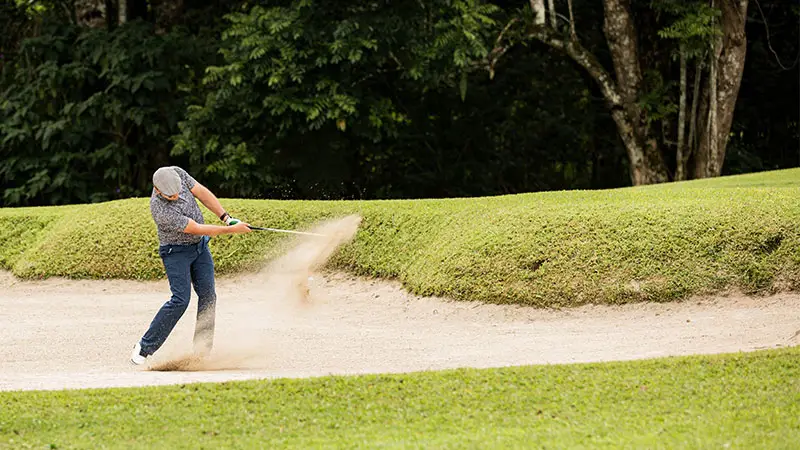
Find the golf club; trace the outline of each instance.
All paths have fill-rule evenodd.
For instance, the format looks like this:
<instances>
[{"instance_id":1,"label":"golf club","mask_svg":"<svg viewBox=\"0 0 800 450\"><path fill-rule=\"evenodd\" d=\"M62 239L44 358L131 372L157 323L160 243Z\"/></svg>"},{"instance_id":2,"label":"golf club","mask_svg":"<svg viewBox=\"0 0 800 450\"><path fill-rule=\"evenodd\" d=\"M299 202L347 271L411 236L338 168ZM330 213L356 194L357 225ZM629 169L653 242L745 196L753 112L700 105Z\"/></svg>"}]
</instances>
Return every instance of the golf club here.
<instances>
[{"instance_id":1,"label":"golf club","mask_svg":"<svg viewBox=\"0 0 800 450\"><path fill-rule=\"evenodd\" d=\"M325 237L326 235L315 233L307 232L303 232L291 230L286 230L270 228L252 226L248 225L249 228L253 230L269 231L295 234L306 235L314 236Z\"/></svg>"}]
</instances>

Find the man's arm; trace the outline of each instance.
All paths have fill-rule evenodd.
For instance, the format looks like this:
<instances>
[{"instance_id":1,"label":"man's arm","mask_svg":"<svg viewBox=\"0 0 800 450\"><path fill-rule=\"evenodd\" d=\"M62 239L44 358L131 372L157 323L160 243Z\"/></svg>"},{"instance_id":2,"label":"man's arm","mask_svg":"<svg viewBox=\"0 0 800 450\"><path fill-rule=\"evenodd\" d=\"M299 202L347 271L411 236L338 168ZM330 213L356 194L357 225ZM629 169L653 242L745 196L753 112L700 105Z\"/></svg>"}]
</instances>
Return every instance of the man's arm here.
<instances>
[{"instance_id":1,"label":"man's arm","mask_svg":"<svg viewBox=\"0 0 800 450\"><path fill-rule=\"evenodd\" d=\"M192 194L205 206L219 218L225 213L225 211L218 199L212 192L200 183L196 182L195 186L191 190Z\"/></svg>"},{"instance_id":2,"label":"man's arm","mask_svg":"<svg viewBox=\"0 0 800 450\"><path fill-rule=\"evenodd\" d=\"M223 226L203 224L199 224L195 221L189 218L189 222L182 232L190 234L197 235L216 236L222 234L247 233L252 231L247 224L243 222L230 226Z\"/></svg>"}]
</instances>

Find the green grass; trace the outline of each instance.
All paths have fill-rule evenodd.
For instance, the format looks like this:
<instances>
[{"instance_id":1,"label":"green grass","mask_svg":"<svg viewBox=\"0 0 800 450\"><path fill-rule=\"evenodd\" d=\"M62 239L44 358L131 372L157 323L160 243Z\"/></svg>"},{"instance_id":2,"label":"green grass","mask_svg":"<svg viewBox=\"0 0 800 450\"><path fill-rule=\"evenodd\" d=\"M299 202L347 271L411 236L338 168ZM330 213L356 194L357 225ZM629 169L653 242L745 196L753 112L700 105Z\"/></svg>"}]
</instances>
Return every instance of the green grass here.
<instances>
[{"instance_id":1,"label":"green grass","mask_svg":"<svg viewBox=\"0 0 800 450\"><path fill-rule=\"evenodd\" d=\"M0 393L0 448L279 448L284 447L387 448L795 448L800 440L800 347L750 353L658 359L645 361L413 373L119 389ZM414 292L488 301L553 306L650 300L663 301L733 288L753 293L796 288L800 282L800 169L619 190L558 192L471 199L349 202L302 202L223 200L228 210L251 223L282 228L306 228L318 220L358 212L364 219L356 239L337 254L330 266L361 274L399 278ZM0 209L0 265L23 277L51 276L152 279L163 276L146 198L100 204L39 208ZM222 274L251 270L282 250L286 235L253 232L245 236L223 236L211 241L218 269Z\"/></svg>"},{"instance_id":2,"label":"green grass","mask_svg":"<svg viewBox=\"0 0 800 450\"><path fill-rule=\"evenodd\" d=\"M615 190L554 192L465 199L342 202L312 201L223 200L224 206L236 216L255 224L280 228L306 228L318 220L358 212L364 219L356 239L336 254L329 266L358 274L399 279L413 293L501 303L553 306L644 301L665 301L735 289L752 294L798 288L800 278L800 169ZM41 208L0 209L0 264L22 278L50 276L151 279L164 276L156 251L157 241L146 198L99 204ZM221 236L211 241L220 274L252 270L266 258L274 256L289 237L272 233L253 233L243 236ZM219 223L207 212L208 223Z\"/></svg>"},{"instance_id":3,"label":"green grass","mask_svg":"<svg viewBox=\"0 0 800 450\"><path fill-rule=\"evenodd\" d=\"M800 441L800 348L739 354L672 358L618 363L485 369L294 380L290 379L160 387L46 392L0 392L0 447L17 448L253 448L363 448L599 448L794 449Z\"/></svg>"}]
</instances>

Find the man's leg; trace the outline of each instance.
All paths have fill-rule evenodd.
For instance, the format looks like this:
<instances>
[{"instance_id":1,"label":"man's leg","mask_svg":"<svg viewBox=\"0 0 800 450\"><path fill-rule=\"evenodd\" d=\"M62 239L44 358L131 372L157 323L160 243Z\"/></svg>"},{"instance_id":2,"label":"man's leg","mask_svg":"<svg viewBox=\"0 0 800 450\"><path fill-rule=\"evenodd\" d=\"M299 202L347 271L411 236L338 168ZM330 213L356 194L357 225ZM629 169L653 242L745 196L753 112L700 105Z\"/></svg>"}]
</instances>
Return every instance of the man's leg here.
<instances>
[{"instance_id":1,"label":"man's leg","mask_svg":"<svg viewBox=\"0 0 800 450\"><path fill-rule=\"evenodd\" d=\"M195 352L202 354L208 354L212 350L215 327L215 312L216 300L214 262L207 244L209 239L204 237L203 243L199 250L199 254L191 268L191 276L198 299L197 318L194 339Z\"/></svg>"},{"instance_id":2,"label":"man's leg","mask_svg":"<svg viewBox=\"0 0 800 450\"><path fill-rule=\"evenodd\" d=\"M196 254L190 250L176 251L160 253L166 270L172 296L160 309L151 323L149 328L142 338L140 344L142 349L141 353L148 356L156 352L164 343L173 329L188 307L191 294L191 281L190 268Z\"/></svg>"}]
</instances>

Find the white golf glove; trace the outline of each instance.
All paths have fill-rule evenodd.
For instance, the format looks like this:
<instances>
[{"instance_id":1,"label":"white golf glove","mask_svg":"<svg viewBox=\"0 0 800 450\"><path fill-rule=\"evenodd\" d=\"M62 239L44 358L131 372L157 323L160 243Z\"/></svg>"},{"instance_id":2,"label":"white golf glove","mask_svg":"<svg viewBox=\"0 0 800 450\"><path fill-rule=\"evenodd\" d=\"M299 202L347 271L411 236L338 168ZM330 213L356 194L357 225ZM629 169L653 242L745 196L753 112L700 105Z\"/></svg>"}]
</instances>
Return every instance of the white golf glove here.
<instances>
[{"instance_id":1,"label":"white golf glove","mask_svg":"<svg viewBox=\"0 0 800 450\"><path fill-rule=\"evenodd\" d=\"M225 223L230 226L235 225L241 222L239 219L234 218L227 213L228 212L225 212L222 217Z\"/></svg>"}]
</instances>

